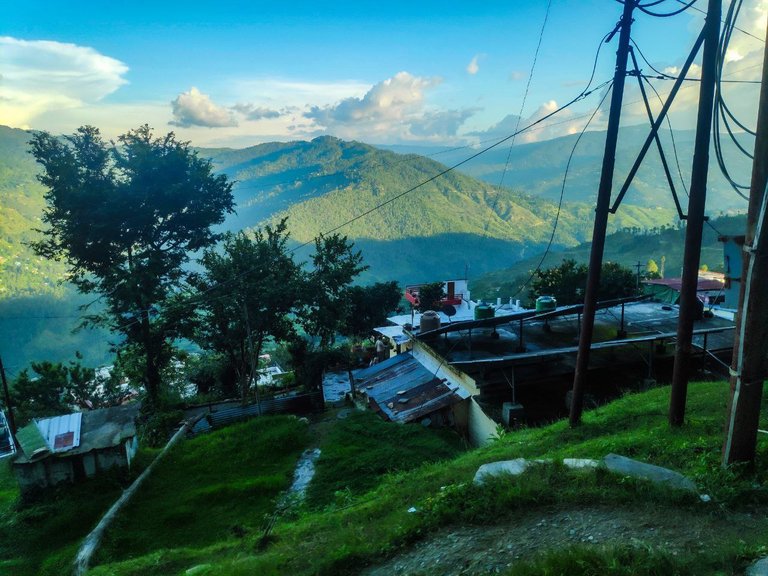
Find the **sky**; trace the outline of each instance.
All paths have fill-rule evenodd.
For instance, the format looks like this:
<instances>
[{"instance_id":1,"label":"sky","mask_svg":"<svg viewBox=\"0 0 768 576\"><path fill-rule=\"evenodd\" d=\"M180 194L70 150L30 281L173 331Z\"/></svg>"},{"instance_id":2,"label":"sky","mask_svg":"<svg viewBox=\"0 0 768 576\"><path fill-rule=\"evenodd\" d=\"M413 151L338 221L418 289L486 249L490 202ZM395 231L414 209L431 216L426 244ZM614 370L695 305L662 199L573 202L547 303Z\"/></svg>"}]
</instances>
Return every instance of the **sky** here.
<instances>
[{"instance_id":1,"label":"sky","mask_svg":"<svg viewBox=\"0 0 768 576\"><path fill-rule=\"evenodd\" d=\"M28 0L6 3L0 23L0 124L67 134L84 124L96 125L108 139L146 123L163 133L171 130L198 146L242 147L269 141L306 140L325 134L377 144L454 145L475 144L506 136L571 100L586 87L601 39L614 28L623 8L616 0L510 0L506 2L401 1L379 2L272 2L224 0L217 2L136 0L129 2ZM655 68L672 73L681 66L705 18L690 9L676 17L658 18L637 12L631 35ZM526 143L580 131L605 92L603 88L518 138ZM736 30L726 60L725 74L729 79L759 80L765 43ZM755 125L758 85L730 84L725 88L729 104L747 125ZM737 26L760 38L765 38L768 0L745 0ZM676 128L693 128L698 91L696 82L682 90L671 115ZM593 87L613 77L617 36L600 50ZM627 82L623 124L646 122L635 83ZM589 128L604 129L607 116L607 98ZM652 9L666 13L681 7L677 0L664 0ZM654 81L662 96L671 89L671 81ZM705 10L706 0L698 0L695 6ZM542 43L533 66L540 35Z\"/></svg>"}]
</instances>

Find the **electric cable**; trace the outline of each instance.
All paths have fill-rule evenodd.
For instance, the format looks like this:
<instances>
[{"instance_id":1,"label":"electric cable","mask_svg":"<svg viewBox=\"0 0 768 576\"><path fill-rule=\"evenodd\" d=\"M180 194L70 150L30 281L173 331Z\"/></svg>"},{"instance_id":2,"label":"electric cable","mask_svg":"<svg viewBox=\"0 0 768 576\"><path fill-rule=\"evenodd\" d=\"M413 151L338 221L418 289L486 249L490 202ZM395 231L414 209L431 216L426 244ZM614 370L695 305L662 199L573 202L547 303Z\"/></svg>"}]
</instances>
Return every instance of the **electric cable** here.
<instances>
[{"instance_id":1,"label":"electric cable","mask_svg":"<svg viewBox=\"0 0 768 576\"><path fill-rule=\"evenodd\" d=\"M524 290L540 270L551 249L558 226L568 175L573 158L578 145L581 139L594 118L597 114L611 90L610 88L605 91L602 98L593 112L574 143L565 167L558 205L552 231L546 248L536 267L530 274L528 278L511 297L514 298ZM610 81L611 86L612 88L612 81Z\"/></svg>"},{"instance_id":2,"label":"electric cable","mask_svg":"<svg viewBox=\"0 0 768 576\"><path fill-rule=\"evenodd\" d=\"M539 53L542 43L544 34L549 17L552 1L548 0L544 18L540 31L530 71L528 77L516 122L514 130L516 132L519 128L525 106L534 74ZM482 239L486 238L490 226L492 214L495 214L501 194L503 183L510 164L513 149L515 142L514 136L510 142L509 148L503 170L500 177L491 211L486 223ZM592 74L590 78L590 84L594 75L594 66ZM597 62L596 58L595 67ZM589 82L587 88L589 87Z\"/></svg>"}]
</instances>

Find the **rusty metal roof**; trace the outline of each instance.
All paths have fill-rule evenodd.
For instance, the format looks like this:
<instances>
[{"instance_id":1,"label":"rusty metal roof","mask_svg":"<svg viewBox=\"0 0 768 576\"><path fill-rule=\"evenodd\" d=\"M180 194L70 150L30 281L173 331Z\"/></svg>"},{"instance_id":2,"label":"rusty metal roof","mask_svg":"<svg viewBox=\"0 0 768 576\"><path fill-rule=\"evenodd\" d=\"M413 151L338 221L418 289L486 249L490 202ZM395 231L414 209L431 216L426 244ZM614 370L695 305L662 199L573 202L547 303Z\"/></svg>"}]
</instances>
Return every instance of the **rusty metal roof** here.
<instances>
[{"instance_id":1,"label":"rusty metal roof","mask_svg":"<svg viewBox=\"0 0 768 576\"><path fill-rule=\"evenodd\" d=\"M372 406L383 413L390 421L409 422L465 399L471 394L459 385L452 386L443 379L438 378L409 353L404 353L393 357L387 360L353 374L357 390L366 394Z\"/></svg>"}]
</instances>

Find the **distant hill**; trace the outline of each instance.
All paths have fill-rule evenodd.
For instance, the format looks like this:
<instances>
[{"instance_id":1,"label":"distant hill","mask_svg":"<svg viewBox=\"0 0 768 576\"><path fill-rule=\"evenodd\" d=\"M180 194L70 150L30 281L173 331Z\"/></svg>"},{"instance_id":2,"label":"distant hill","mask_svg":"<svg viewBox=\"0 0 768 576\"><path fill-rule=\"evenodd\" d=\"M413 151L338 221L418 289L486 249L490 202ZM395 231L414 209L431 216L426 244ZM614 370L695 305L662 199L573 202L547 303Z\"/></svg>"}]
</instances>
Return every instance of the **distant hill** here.
<instances>
[{"instance_id":1,"label":"distant hill","mask_svg":"<svg viewBox=\"0 0 768 576\"><path fill-rule=\"evenodd\" d=\"M530 253L534 253L548 242L557 210L555 202L534 197L523 190L496 187L456 171L451 172L399 198L401 194L445 170L445 165L415 154L398 154L357 142L346 142L330 137L321 137L310 142L272 143L239 150L200 151L210 156L218 169L239 182L236 191L238 214L228 225L235 229L257 225L266 219L288 216L291 233L297 242L307 242L319 234L355 220L339 230L354 240L372 267L368 279L396 279L402 281L424 281L449 275L462 275L467 267L483 272L508 265ZM563 208L554 242L558 246L570 246L585 240L591 233L592 206L586 203L570 203ZM669 210L628 206L615 220L614 227L650 228L673 218Z\"/></svg>"},{"instance_id":2,"label":"distant hill","mask_svg":"<svg viewBox=\"0 0 768 576\"><path fill-rule=\"evenodd\" d=\"M30 134L26 131L0 126L0 299L14 295L36 294L56 291L56 281L63 276L63 266L37 257L26 244L40 236L33 229L41 227L40 217L44 204L44 187L36 180L37 166L32 156L27 152Z\"/></svg>"},{"instance_id":3,"label":"distant hill","mask_svg":"<svg viewBox=\"0 0 768 576\"><path fill-rule=\"evenodd\" d=\"M578 135L572 135L529 144L502 145L457 168L462 172L495 185L503 179L504 186L523 189L528 193L541 198L554 199L559 198L566 164ZM605 137L605 131L586 132L576 149L569 173L565 196L567 202L595 202L599 180ZM656 147L652 145L625 199L625 204L650 208L658 206L670 209L674 206ZM713 216L736 211L746 211L746 202L735 193L720 172L711 152L708 188L708 212ZM617 146L614 197L623 182L648 134L648 128L643 125L621 128ZM472 149L408 146L382 147L401 153L415 153L431 157L447 165L452 165L466 158L477 150ZM685 185L689 185L695 132L690 130L674 131L674 141ZM739 153L735 146L726 144L724 151L729 169L740 182L750 184L751 161ZM676 188L685 212L688 200L680 181L669 131L663 126L660 135ZM741 135L743 145L748 151L755 145L750 138Z\"/></svg>"},{"instance_id":4,"label":"distant hill","mask_svg":"<svg viewBox=\"0 0 768 576\"><path fill-rule=\"evenodd\" d=\"M638 234L630 230L622 230L609 235L606 240L604 260L618 263L634 270L637 263L641 264L643 272L648 261L652 259L660 266L662 257L665 257L665 277L680 277L684 251L685 231L683 227L667 227ZM520 289L540 263L541 255L519 260L514 266L473 277L469 284L473 297L494 299L514 297L526 301L528 297L528 288ZM719 234L736 235L745 233L746 215L723 217L713 220L710 226L705 226L702 242L701 264L714 271L722 271L724 265L723 246L718 240ZM566 257L585 264L589 261L591 243L587 242L571 248L551 251L542 265L543 269L558 266Z\"/></svg>"}]
</instances>

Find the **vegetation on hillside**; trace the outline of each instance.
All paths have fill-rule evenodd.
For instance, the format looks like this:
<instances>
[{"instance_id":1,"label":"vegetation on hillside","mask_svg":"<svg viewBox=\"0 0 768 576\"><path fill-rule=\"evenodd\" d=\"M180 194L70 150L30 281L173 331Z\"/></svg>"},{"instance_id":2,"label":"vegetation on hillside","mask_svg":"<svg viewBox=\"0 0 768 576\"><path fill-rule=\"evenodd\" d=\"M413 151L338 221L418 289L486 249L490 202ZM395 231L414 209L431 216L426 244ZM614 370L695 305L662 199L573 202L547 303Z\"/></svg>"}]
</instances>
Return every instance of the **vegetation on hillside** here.
<instances>
[{"instance_id":1,"label":"vegetation on hillside","mask_svg":"<svg viewBox=\"0 0 768 576\"><path fill-rule=\"evenodd\" d=\"M623 229L608 235L605 246L604 262L614 262L631 269L639 262L644 270L650 259L658 263L664 261L664 278L680 277L685 239L685 229L681 226L664 226L647 230L633 229ZM588 262L592 243L587 242L572 248L551 250L542 263L541 256L533 256L517 262L514 266L488 273L473 279L470 284L474 296L486 298L519 296L528 288L525 284L539 265L544 269L556 266L568 259L581 263ZM723 246L718 240L719 235L733 235L744 234L746 215L725 216L712 220L711 226L705 226L702 241L701 263L713 271L723 271Z\"/></svg>"},{"instance_id":2,"label":"vegetation on hillside","mask_svg":"<svg viewBox=\"0 0 768 576\"><path fill-rule=\"evenodd\" d=\"M453 458L380 477L372 487L349 488L320 508L302 507L278 518L270 543L263 550L256 547L261 535L252 507L223 504L245 497L241 491L263 476L240 461L248 457L239 443L243 432L229 434L227 446L221 444L217 433L181 446L157 480L120 521L92 574L120 576L182 573L196 566L204 574L356 574L362 565L380 560L435 532L452 526L512 522L537 510L572 510L603 503L628 512L640 508L685 519L704 515L728 527L732 514L760 511L768 505L765 477L768 457L765 446L759 445L756 469L720 469L720 450L728 393L727 382L691 383L686 426L671 430L667 423L668 387L628 396L584 414L583 426L573 429L562 421L546 427L509 432L488 447L463 453ZM719 574L740 572L748 562L763 553L768 525L758 513L755 530L734 535L727 530L701 536L707 545L694 557L649 553L644 547L608 546L570 549L559 544L534 560L528 573L524 563L510 569L510 574L534 574L536 566L567 566L570 574L591 574L589 566L609 566L608 574L622 574L620 559L637 564L639 573ZM67 487L62 493L68 497L27 506L12 505L16 492L11 482L3 489L4 568L28 566L25 554L48 567L39 573L56 573L72 559L75 542L86 529L66 531L53 537L43 519L56 517L58 526L80 526L77 506L80 499L95 500L83 487ZM559 460L564 457L600 458L612 452L677 470L689 476L712 501L703 504L697 495L687 495L601 472L571 472L556 464L537 466L515 479L501 479L479 488L470 482L480 463L521 457ZM318 437L319 447L328 446L329 456L346 449L363 450L371 463L390 450L388 444L377 445L349 430L335 437L329 432ZM177 508L188 514L171 522L195 534L184 536L160 533L164 518ZM146 553L129 559L121 547L135 540ZM149 522L148 531L158 530L156 546L143 536L142 522ZM249 449L262 450L258 434L248 437ZM227 511L222 522L209 513L218 505ZM205 535L209 522L215 522L214 539ZM399 442L406 452L413 441L401 436ZM270 436L268 445L275 449L280 443ZM361 474L378 476L379 472L367 468ZM327 495L334 489L333 484L322 490Z\"/></svg>"}]
</instances>

